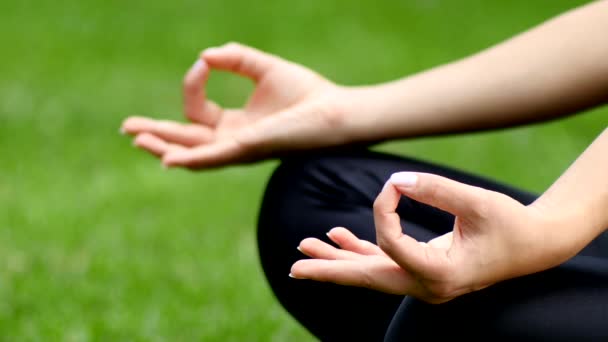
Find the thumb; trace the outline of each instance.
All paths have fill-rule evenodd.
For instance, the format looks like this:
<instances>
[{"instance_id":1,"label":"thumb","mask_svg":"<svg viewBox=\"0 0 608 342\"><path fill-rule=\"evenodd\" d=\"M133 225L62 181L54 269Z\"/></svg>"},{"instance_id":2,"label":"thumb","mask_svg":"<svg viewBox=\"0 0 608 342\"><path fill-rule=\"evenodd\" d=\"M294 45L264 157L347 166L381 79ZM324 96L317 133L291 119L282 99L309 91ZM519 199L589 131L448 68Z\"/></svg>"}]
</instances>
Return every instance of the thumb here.
<instances>
[{"instance_id":1,"label":"thumb","mask_svg":"<svg viewBox=\"0 0 608 342\"><path fill-rule=\"evenodd\" d=\"M404 172L399 172L391 175L389 181L404 195L415 200L432 206L448 212L457 216L467 216L473 214L479 213L481 207L485 206L487 190L477 187L468 185L440 176L426 173Z\"/></svg>"},{"instance_id":2,"label":"thumb","mask_svg":"<svg viewBox=\"0 0 608 342\"><path fill-rule=\"evenodd\" d=\"M210 48L202 52L202 57L211 68L233 72L244 76L250 78L256 82L264 76L270 69L274 65L280 60L279 58L242 44L232 42L220 47Z\"/></svg>"},{"instance_id":3,"label":"thumb","mask_svg":"<svg viewBox=\"0 0 608 342\"><path fill-rule=\"evenodd\" d=\"M444 273L451 268L445 249L435 248L437 244L420 243L408 235L403 233L400 218L396 211L401 195L405 195L420 202L425 203L459 216L467 216L471 214L478 214L477 210L485 204L484 199L487 192L482 189L460 183L437 175L413 172L400 172L392 175L374 202L374 220L378 245L396 262L406 270L435 277Z\"/></svg>"}]
</instances>

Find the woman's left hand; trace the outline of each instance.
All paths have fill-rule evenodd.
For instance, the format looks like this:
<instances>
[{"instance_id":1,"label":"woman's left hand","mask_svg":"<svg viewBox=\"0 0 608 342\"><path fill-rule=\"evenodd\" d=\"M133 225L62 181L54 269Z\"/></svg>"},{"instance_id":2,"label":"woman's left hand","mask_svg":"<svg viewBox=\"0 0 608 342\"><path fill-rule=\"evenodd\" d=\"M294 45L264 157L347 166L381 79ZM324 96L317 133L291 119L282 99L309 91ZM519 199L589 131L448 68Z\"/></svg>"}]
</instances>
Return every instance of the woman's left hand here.
<instances>
[{"instance_id":1,"label":"woman's left hand","mask_svg":"<svg viewBox=\"0 0 608 342\"><path fill-rule=\"evenodd\" d=\"M341 248L336 248L318 239L309 238L302 241L298 249L311 258L297 261L292 267L290 276L300 279L308 279L369 288L395 294L410 295L431 303L442 303L466 293L481 289L500 281L544 270L566 261L584 247L586 241L576 238L569 229L559 222L551 222L551 218L540 208L533 204L526 206L503 194L467 185L436 175L421 173L402 172L394 174L386 184L374 203L374 217L378 245L359 239L345 228L334 228L327 235ZM401 194L456 215L453 231L426 242L419 242L404 233L396 210Z\"/></svg>"}]
</instances>

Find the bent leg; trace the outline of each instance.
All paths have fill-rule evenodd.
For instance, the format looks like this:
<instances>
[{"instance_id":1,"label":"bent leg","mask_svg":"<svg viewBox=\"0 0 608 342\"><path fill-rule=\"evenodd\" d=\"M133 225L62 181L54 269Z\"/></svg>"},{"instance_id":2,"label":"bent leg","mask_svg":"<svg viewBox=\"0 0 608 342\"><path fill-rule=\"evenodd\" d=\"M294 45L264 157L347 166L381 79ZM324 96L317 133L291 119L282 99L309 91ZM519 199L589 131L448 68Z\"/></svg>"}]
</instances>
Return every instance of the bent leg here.
<instances>
[{"instance_id":1,"label":"bent leg","mask_svg":"<svg viewBox=\"0 0 608 342\"><path fill-rule=\"evenodd\" d=\"M375 341L382 340L388 326L403 297L385 294L371 290L289 278L288 274L293 262L306 257L295 249L303 238L314 237L330 242L324 233L336 226L345 226L360 238L375 242L375 233L372 208L373 202L385 182L392 173L400 171L414 171L435 173L462 182L502 192L524 203L530 203L536 196L488 180L451 169L415 160L366 151L340 151L285 159L270 179L263 201L258 224L258 240L260 257L265 274L278 300L296 319L321 340L356 340ZM421 241L427 241L452 229L454 216L437 209L403 197L397 210L402 218L402 224L406 233Z\"/></svg>"},{"instance_id":2,"label":"bent leg","mask_svg":"<svg viewBox=\"0 0 608 342\"><path fill-rule=\"evenodd\" d=\"M330 156L315 158L296 158L284 161L271 177L263 201L258 224L258 243L261 262L267 279L276 297L287 311L314 335L322 341L381 341L394 314L403 297L390 295L371 290L289 278L288 274L293 262L306 257L296 249L300 241L308 237L315 237L329 243L326 233L335 226L347 227L360 238L372 241L376 238L370 209L379 181L353 169Z\"/></svg>"},{"instance_id":3,"label":"bent leg","mask_svg":"<svg viewBox=\"0 0 608 342\"><path fill-rule=\"evenodd\" d=\"M424 339L434 340L443 337L457 337L467 340L559 341L608 341L608 259L604 256L579 255L559 267L535 274L503 282L480 291L465 295L440 305L431 305L407 296L395 316L387 333L385 341L414 341ZM605 244L606 236L595 242Z\"/></svg>"}]
</instances>

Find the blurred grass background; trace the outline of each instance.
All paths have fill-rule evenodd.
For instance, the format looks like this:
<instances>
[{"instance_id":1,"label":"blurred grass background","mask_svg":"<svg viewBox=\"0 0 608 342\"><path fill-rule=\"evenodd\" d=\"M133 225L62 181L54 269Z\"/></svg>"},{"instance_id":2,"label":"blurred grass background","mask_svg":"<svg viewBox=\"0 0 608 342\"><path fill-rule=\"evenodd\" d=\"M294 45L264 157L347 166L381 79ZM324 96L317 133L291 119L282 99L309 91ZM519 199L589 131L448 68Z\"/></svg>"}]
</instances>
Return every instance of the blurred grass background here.
<instances>
[{"instance_id":1,"label":"blurred grass background","mask_svg":"<svg viewBox=\"0 0 608 342\"><path fill-rule=\"evenodd\" d=\"M181 120L181 77L203 48L234 40L272 52L305 65L344 85L387 81L471 54L584 2L560 0L491 2L478 0L326 1L140 1L95 0L81 1L9 1L0 4L0 341L308 341L314 339L277 304L260 271L255 243L255 223L260 197L275 161L197 173L175 170L164 172L155 159L131 148L129 139L118 134L119 123L127 115L140 114ZM535 191L543 191L606 126L606 108L556 122L488 133L387 143L376 149L420 157L492 177ZM249 82L230 75L214 73L209 83L209 96L226 105L239 106L252 88Z\"/></svg>"}]
</instances>

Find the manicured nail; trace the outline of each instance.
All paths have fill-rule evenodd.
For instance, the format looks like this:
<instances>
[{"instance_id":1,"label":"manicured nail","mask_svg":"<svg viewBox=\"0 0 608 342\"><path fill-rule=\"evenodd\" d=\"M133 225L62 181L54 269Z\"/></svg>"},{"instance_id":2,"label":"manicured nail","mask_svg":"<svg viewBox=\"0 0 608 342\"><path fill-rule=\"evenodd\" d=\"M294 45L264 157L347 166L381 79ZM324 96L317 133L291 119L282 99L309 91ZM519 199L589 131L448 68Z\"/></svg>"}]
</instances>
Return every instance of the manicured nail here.
<instances>
[{"instance_id":1,"label":"manicured nail","mask_svg":"<svg viewBox=\"0 0 608 342\"><path fill-rule=\"evenodd\" d=\"M298 251L302 252L301 248L299 247L301 246L298 246L296 247Z\"/></svg>"},{"instance_id":2,"label":"manicured nail","mask_svg":"<svg viewBox=\"0 0 608 342\"><path fill-rule=\"evenodd\" d=\"M389 180L387 180L383 186L381 191L384 191L387 187L387 185L388 187L390 183L391 184L390 178Z\"/></svg>"},{"instance_id":3,"label":"manicured nail","mask_svg":"<svg viewBox=\"0 0 608 342\"><path fill-rule=\"evenodd\" d=\"M192 69L197 69L201 67L202 67L203 63L202 60L198 59L194 64L192 67Z\"/></svg>"},{"instance_id":4,"label":"manicured nail","mask_svg":"<svg viewBox=\"0 0 608 342\"><path fill-rule=\"evenodd\" d=\"M292 273L289 273L289 277L292 278L297 279Z\"/></svg>"},{"instance_id":5,"label":"manicured nail","mask_svg":"<svg viewBox=\"0 0 608 342\"><path fill-rule=\"evenodd\" d=\"M205 49L203 52L204 55L213 54L217 52L218 50L219 52L219 48L215 47L210 47L212 48Z\"/></svg>"},{"instance_id":6,"label":"manicured nail","mask_svg":"<svg viewBox=\"0 0 608 342\"><path fill-rule=\"evenodd\" d=\"M392 184L396 186L407 187L413 187L417 183L418 177L416 173L410 172L398 172L393 174L392 174L389 180Z\"/></svg>"}]
</instances>

